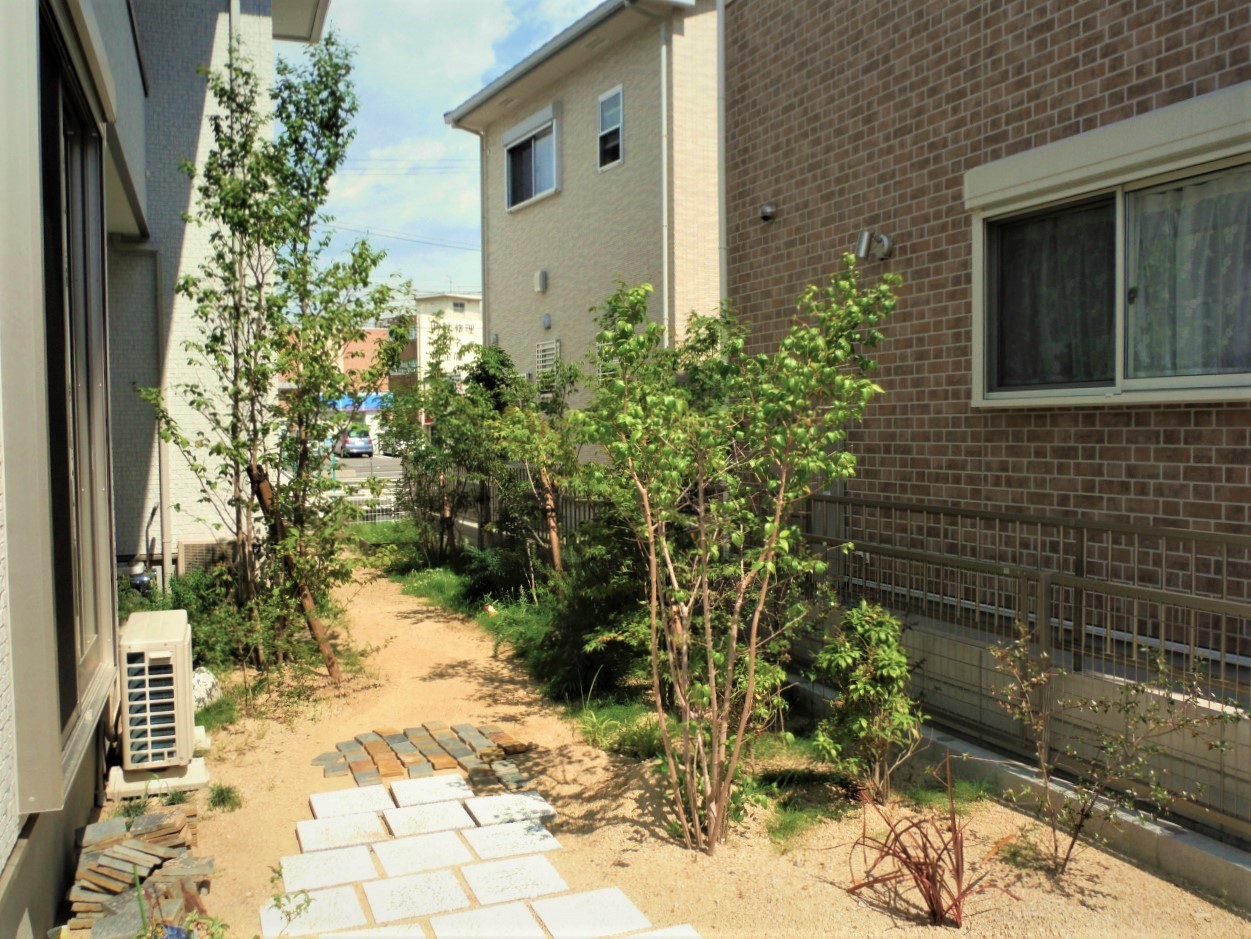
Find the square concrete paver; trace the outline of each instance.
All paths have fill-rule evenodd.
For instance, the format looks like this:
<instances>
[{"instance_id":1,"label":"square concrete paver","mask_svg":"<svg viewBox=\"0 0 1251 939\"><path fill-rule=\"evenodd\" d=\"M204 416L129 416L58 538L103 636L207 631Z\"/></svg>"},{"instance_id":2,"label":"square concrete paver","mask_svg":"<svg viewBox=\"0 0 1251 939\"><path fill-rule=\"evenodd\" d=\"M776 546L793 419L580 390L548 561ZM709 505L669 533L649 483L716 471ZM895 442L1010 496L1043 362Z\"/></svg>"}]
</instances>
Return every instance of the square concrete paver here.
<instances>
[{"instance_id":1,"label":"square concrete paver","mask_svg":"<svg viewBox=\"0 0 1251 939\"><path fill-rule=\"evenodd\" d=\"M364 925L368 921L359 901L355 888L350 885L312 891L287 898L287 909L292 909L307 897L307 907L289 919L272 899L261 908L261 926L263 939L274 939L279 936L288 937L307 936Z\"/></svg>"},{"instance_id":2,"label":"square concrete paver","mask_svg":"<svg viewBox=\"0 0 1251 939\"><path fill-rule=\"evenodd\" d=\"M284 888L288 892L316 889L354 882L376 879L377 872L367 846L359 845L283 857L280 862Z\"/></svg>"},{"instance_id":3,"label":"square concrete paver","mask_svg":"<svg viewBox=\"0 0 1251 939\"><path fill-rule=\"evenodd\" d=\"M473 791L460 775L416 779L398 780L390 785L397 805L404 806L468 799L474 796Z\"/></svg>"},{"instance_id":4,"label":"square concrete paver","mask_svg":"<svg viewBox=\"0 0 1251 939\"><path fill-rule=\"evenodd\" d=\"M548 832L540 821L530 820L486 827L464 829L461 834L481 859L487 860L548 851L559 849L560 845L556 838Z\"/></svg>"},{"instance_id":5,"label":"square concrete paver","mask_svg":"<svg viewBox=\"0 0 1251 939\"><path fill-rule=\"evenodd\" d=\"M464 866L460 870L480 904L491 904L532 898L565 891L570 888L545 856L538 855L514 858Z\"/></svg>"},{"instance_id":6,"label":"square concrete paver","mask_svg":"<svg viewBox=\"0 0 1251 939\"><path fill-rule=\"evenodd\" d=\"M514 903L493 907L473 910L468 912L434 917L429 921L437 939L496 939L503 936L512 939L546 939L546 934L530 912L523 904Z\"/></svg>"},{"instance_id":7,"label":"square concrete paver","mask_svg":"<svg viewBox=\"0 0 1251 939\"><path fill-rule=\"evenodd\" d=\"M368 812L322 819L305 820L297 822L296 828L301 850L305 852L363 844L386 839L390 836L378 813Z\"/></svg>"},{"instance_id":8,"label":"square concrete paver","mask_svg":"<svg viewBox=\"0 0 1251 939\"><path fill-rule=\"evenodd\" d=\"M474 827L475 823L473 819L465 810L462 802L442 802L409 806L387 810L383 814L387 825L393 834L400 837Z\"/></svg>"},{"instance_id":9,"label":"square concrete paver","mask_svg":"<svg viewBox=\"0 0 1251 939\"><path fill-rule=\"evenodd\" d=\"M472 905L452 871L448 870L373 881L362 885L375 920L384 923L462 909Z\"/></svg>"},{"instance_id":10,"label":"square concrete paver","mask_svg":"<svg viewBox=\"0 0 1251 939\"><path fill-rule=\"evenodd\" d=\"M651 923L619 888L607 888L572 895L533 901L532 905L537 915L555 939L588 939L631 932L651 927Z\"/></svg>"},{"instance_id":11,"label":"square concrete paver","mask_svg":"<svg viewBox=\"0 0 1251 939\"><path fill-rule=\"evenodd\" d=\"M315 793L309 796L310 806L315 818L328 818L394 808L395 804L384 785L373 785L358 788Z\"/></svg>"},{"instance_id":12,"label":"square concrete paver","mask_svg":"<svg viewBox=\"0 0 1251 939\"><path fill-rule=\"evenodd\" d=\"M465 804L467 809L482 826L527 820L554 817L556 813L553 807L536 792L517 792L507 794L479 797L468 799Z\"/></svg>"},{"instance_id":13,"label":"square concrete paver","mask_svg":"<svg viewBox=\"0 0 1251 939\"><path fill-rule=\"evenodd\" d=\"M414 836L374 844L374 852L381 862L387 876L400 876L464 864L473 861L473 855L453 830L438 833Z\"/></svg>"}]
</instances>

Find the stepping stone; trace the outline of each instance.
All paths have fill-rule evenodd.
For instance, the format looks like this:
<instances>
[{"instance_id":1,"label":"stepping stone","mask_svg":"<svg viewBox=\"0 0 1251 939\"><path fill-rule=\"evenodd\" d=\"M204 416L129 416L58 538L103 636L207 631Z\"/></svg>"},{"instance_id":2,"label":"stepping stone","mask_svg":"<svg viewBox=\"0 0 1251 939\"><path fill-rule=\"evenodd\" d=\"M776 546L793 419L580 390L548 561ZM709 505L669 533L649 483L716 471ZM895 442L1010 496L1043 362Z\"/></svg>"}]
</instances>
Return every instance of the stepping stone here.
<instances>
[{"instance_id":1,"label":"stepping stone","mask_svg":"<svg viewBox=\"0 0 1251 939\"><path fill-rule=\"evenodd\" d=\"M556 810L536 792L526 791L499 795L478 797L466 800L465 807L473 816L479 825L484 826L525 820L555 817Z\"/></svg>"},{"instance_id":2,"label":"stepping stone","mask_svg":"<svg viewBox=\"0 0 1251 939\"><path fill-rule=\"evenodd\" d=\"M462 835L479 857L485 860L556 850L560 848L559 841L538 821L532 820L478 828L463 829Z\"/></svg>"},{"instance_id":3,"label":"stepping stone","mask_svg":"<svg viewBox=\"0 0 1251 939\"><path fill-rule=\"evenodd\" d=\"M485 905L532 898L565 891L569 889L567 884L545 856L535 855L469 865L461 868L461 872L479 902Z\"/></svg>"},{"instance_id":4,"label":"stepping stone","mask_svg":"<svg viewBox=\"0 0 1251 939\"><path fill-rule=\"evenodd\" d=\"M513 903L504 905L430 918L430 925L438 939L487 939L491 937L509 937L513 939L546 939L546 934L524 904Z\"/></svg>"},{"instance_id":5,"label":"stepping stone","mask_svg":"<svg viewBox=\"0 0 1251 939\"><path fill-rule=\"evenodd\" d=\"M429 777L433 775L433 768L430 763L426 762L408 765L408 775L410 779Z\"/></svg>"},{"instance_id":6,"label":"stepping stone","mask_svg":"<svg viewBox=\"0 0 1251 939\"><path fill-rule=\"evenodd\" d=\"M303 852L351 846L389 839L389 835L381 817L374 811L359 814L299 821L296 826L297 837Z\"/></svg>"},{"instance_id":7,"label":"stepping stone","mask_svg":"<svg viewBox=\"0 0 1251 939\"><path fill-rule=\"evenodd\" d=\"M284 889L289 893L375 879L377 872L367 846L359 845L345 848L327 850L283 857L280 862Z\"/></svg>"},{"instance_id":8,"label":"stepping stone","mask_svg":"<svg viewBox=\"0 0 1251 939\"><path fill-rule=\"evenodd\" d=\"M394 808L395 804L384 785L374 785L355 789L348 789L317 793L309 795L309 803L315 818L329 818Z\"/></svg>"},{"instance_id":9,"label":"stepping stone","mask_svg":"<svg viewBox=\"0 0 1251 939\"><path fill-rule=\"evenodd\" d=\"M325 752L313 758L310 765L317 766L323 766L334 763L340 762L343 758L343 754L337 750L332 752Z\"/></svg>"},{"instance_id":10,"label":"stepping stone","mask_svg":"<svg viewBox=\"0 0 1251 939\"><path fill-rule=\"evenodd\" d=\"M396 804L400 807L457 800L470 799L475 795L472 789L460 776L450 777L446 776L419 780L400 780L391 784L391 791Z\"/></svg>"},{"instance_id":11,"label":"stepping stone","mask_svg":"<svg viewBox=\"0 0 1251 939\"><path fill-rule=\"evenodd\" d=\"M374 844L373 849L388 877L395 877L465 864L475 858L453 830L437 833L403 838ZM374 879L372 874L362 880Z\"/></svg>"},{"instance_id":12,"label":"stepping stone","mask_svg":"<svg viewBox=\"0 0 1251 939\"><path fill-rule=\"evenodd\" d=\"M372 742L376 742L382 739L377 733L367 732L357 735L355 738L359 745L364 746Z\"/></svg>"},{"instance_id":13,"label":"stepping stone","mask_svg":"<svg viewBox=\"0 0 1251 939\"><path fill-rule=\"evenodd\" d=\"M465 811L461 802L445 802L391 809L383 813L387 826L395 836L401 837L445 831L470 828L475 826L473 818Z\"/></svg>"},{"instance_id":14,"label":"stepping stone","mask_svg":"<svg viewBox=\"0 0 1251 939\"><path fill-rule=\"evenodd\" d=\"M340 777L349 775L350 771L347 763L339 762L341 763L330 764L326 765L323 770L323 776L326 778Z\"/></svg>"},{"instance_id":15,"label":"stepping stone","mask_svg":"<svg viewBox=\"0 0 1251 939\"><path fill-rule=\"evenodd\" d=\"M368 920L360 903L354 885L324 889L285 897L287 911L292 910L307 897L308 906L290 920L272 899L262 907L260 913L262 936L266 939L307 936L364 925Z\"/></svg>"},{"instance_id":16,"label":"stepping stone","mask_svg":"<svg viewBox=\"0 0 1251 939\"><path fill-rule=\"evenodd\" d=\"M422 723L422 725L427 732L433 735L438 731L446 731L449 729L447 723L440 721L431 721Z\"/></svg>"},{"instance_id":17,"label":"stepping stone","mask_svg":"<svg viewBox=\"0 0 1251 939\"><path fill-rule=\"evenodd\" d=\"M367 882L362 885L375 921L385 923L466 908L472 904L452 871L446 870Z\"/></svg>"},{"instance_id":18,"label":"stepping stone","mask_svg":"<svg viewBox=\"0 0 1251 939\"><path fill-rule=\"evenodd\" d=\"M555 939L586 939L632 932L650 927L651 923L619 888L607 888L572 895L533 901L532 908Z\"/></svg>"},{"instance_id":19,"label":"stepping stone","mask_svg":"<svg viewBox=\"0 0 1251 939\"><path fill-rule=\"evenodd\" d=\"M347 753L348 751L361 749L361 746L359 742L353 739L353 740L336 743L336 750L342 753Z\"/></svg>"}]
</instances>

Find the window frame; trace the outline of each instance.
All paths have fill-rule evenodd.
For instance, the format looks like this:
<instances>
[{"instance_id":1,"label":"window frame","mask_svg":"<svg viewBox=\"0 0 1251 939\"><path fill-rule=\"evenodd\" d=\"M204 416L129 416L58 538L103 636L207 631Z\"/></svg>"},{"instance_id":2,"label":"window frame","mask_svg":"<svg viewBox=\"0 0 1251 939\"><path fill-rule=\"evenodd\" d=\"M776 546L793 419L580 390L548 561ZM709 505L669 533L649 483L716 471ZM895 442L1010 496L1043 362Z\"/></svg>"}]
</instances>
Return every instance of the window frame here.
<instances>
[{"instance_id":1,"label":"window frame","mask_svg":"<svg viewBox=\"0 0 1251 939\"><path fill-rule=\"evenodd\" d=\"M619 84L598 96L597 104L597 125L598 129L596 155L598 171L606 171L620 166L624 160L624 104L623 85ZM618 119L616 125L606 128L603 123L603 102L615 96L619 98L618 111ZM603 142L605 135L613 131L617 131L617 144L618 154L616 159L607 163L603 162Z\"/></svg>"},{"instance_id":2,"label":"window frame","mask_svg":"<svg viewBox=\"0 0 1251 939\"><path fill-rule=\"evenodd\" d=\"M964 174L964 203L971 216L972 371L971 405L978 408L1004 408L1173 403L1185 401L1251 401L1251 372L1222 375L1127 379L1126 312L1126 270L1127 194L1251 163L1251 83L1245 83L1054 143L977 167ZM1114 194L1116 224L1114 334L1115 378L1111 386L992 390L990 301L989 224L1107 195Z\"/></svg>"},{"instance_id":3,"label":"window frame","mask_svg":"<svg viewBox=\"0 0 1251 939\"><path fill-rule=\"evenodd\" d=\"M511 213L556 194L560 191L559 119L555 105L549 105L508 130L502 136L501 142L504 153L504 190L506 211ZM550 135L551 141L551 186L541 191L534 191L526 198L513 202L513 152L528 145L533 148L536 141Z\"/></svg>"}]
</instances>

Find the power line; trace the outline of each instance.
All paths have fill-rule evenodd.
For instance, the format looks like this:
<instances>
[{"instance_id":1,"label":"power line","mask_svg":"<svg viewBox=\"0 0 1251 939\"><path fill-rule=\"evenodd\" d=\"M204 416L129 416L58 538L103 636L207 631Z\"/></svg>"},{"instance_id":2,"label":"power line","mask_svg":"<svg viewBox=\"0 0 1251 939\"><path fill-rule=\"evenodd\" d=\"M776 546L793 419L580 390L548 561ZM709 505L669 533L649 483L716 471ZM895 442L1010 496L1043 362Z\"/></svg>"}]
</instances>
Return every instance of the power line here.
<instances>
[{"instance_id":1,"label":"power line","mask_svg":"<svg viewBox=\"0 0 1251 939\"><path fill-rule=\"evenodd\" d=\"M324 223L326 227L336 230L356 233L424 245L459 250L481 252L481 245L474 245L428 239L397 231L373 227L365 228L332 223Z\"/></svg>"}]
</instances>

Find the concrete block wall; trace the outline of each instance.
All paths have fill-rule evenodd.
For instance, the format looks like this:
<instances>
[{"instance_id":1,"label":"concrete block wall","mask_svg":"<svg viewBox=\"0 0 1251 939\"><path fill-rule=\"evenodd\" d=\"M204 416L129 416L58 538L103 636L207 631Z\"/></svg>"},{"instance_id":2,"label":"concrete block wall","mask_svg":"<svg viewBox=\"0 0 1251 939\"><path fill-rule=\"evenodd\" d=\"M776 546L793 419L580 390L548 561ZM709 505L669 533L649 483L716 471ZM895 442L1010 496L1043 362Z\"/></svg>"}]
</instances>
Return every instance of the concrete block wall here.
<instances>
[{"instance_id":1,"label":"concrete block wall","mask_svg":"<svg viewBox=\"0 0 1251 939\"><path fill-rule=\"evenodd\" d=\"M986 4L975 0L795 3L791 0L738 0L727 7L729 293L762 349L777 344L804 284L824 281L864 227L889 233L896 243L894 258L862 265L867 278L891 269L904 277L899 308L886 327L878 377L886 392L848 442L860 463L849 492L869 497L1246 533L1251 492L1251 405L1241 402L984 410L972 408L971 214L963 207L963 176L976 166L1251 80L1251 7L1233 0L1187 3L1089 0ZM769 198L779 203L777 220L761 223L757 207Z\"/></svg>"},{"instance_id":2,"label":"concrete block wall","mask_svg":"<svg viewBox=\"0 0 1251 939\"><path fill-rule=\"evenodd\" d=\"M12 676L13 672L11 623L9 617L9 555L8 532L5 525L4 454L0 443L0 858L8 858L17 840L21 822L18 805L16 751L17 736Z\"/></svg>"}]
</instances>

